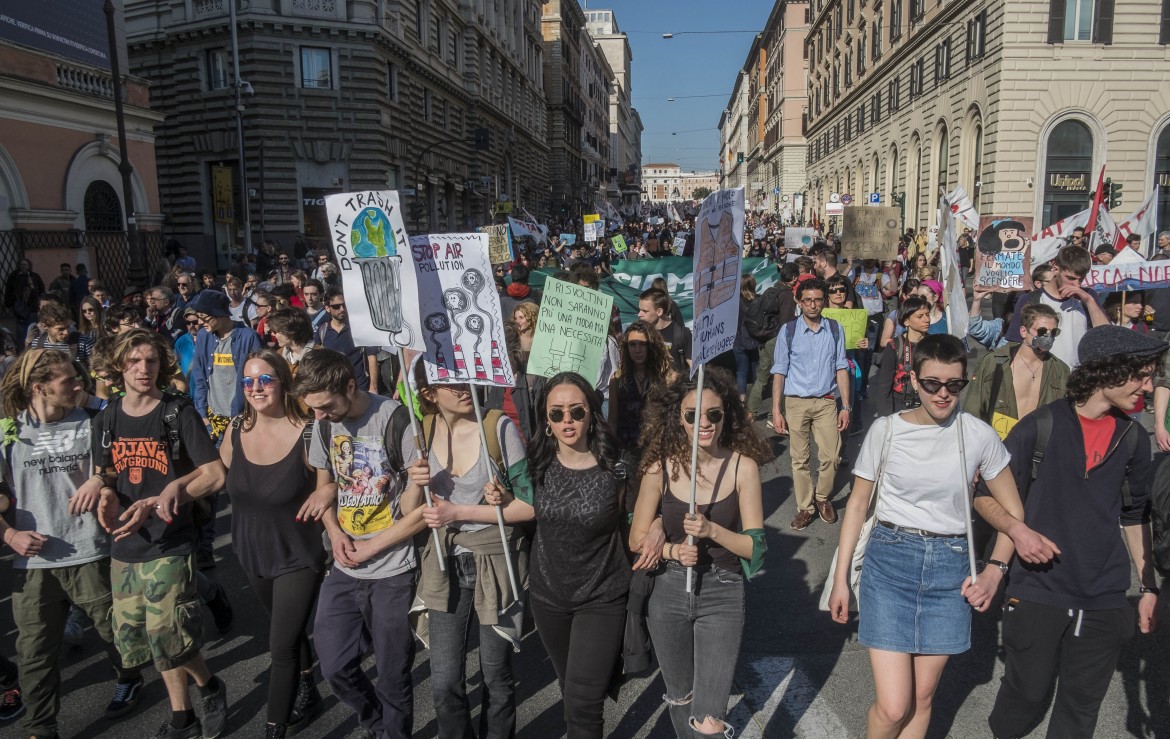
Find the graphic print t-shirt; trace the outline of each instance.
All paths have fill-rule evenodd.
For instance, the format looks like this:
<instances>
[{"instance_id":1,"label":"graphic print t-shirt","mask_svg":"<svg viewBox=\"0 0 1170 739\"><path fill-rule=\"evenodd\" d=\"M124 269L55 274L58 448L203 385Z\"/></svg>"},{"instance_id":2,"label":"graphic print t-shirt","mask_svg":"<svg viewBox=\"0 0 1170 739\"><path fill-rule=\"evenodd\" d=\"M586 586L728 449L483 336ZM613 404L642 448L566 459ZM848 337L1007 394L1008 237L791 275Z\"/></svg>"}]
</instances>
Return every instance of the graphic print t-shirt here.
<instances>
[{"instance_id":1,"label":"graphic print t-shirt","mask_svg":"<svg viewBox=\"0 0 1170 739\"><path fill-rule=\"evenodd\" d=\"M101 418L107 413L115 413L109 456L117 477L117 494L123 510L138 500L159 495L168 483L217 458L218 454L201 419L192 406L188 405L181 410L177 423L181 441L180 460L171 460L169 436L163 420L165 403L161 400L151 412L139 417L130 416L121 410L121 404L107 407L95 420L94 429L102 428ZM153 514L134 535L113 543L111 555L118 561L133 563L147 562L163 557L191 554L194 535L190 504L181 507L170 526ZM93 433L92 452L95 459L102 459L105 454L100 433Z\"/></svg>"},{"instance_id":2,"label":"graphic print t-shirt","mask_svg":"<svg viewBox=\"0 0 1170 739\"><path fill-rule=\"evenodd\" d=\"M369 407L362 417L329 423L329 439L322 438L322 423L315 428L309 458L310 465L319 469L330 469L338 485L337 510L338 522L344 532L354 539L370 538L389 528L400 517L399 500L405 477L390 468L384 436L391 415L399 403L389 398L371 395ZM414 569L416 560L412 541L408 539L382 552L358 568L347 568L338 563L334 565L348 575L361 579L377 579L395 575ZM412 433L403 434L400 451L403 460L413 460L417 453Z\"/></svg>"}]
</instances>

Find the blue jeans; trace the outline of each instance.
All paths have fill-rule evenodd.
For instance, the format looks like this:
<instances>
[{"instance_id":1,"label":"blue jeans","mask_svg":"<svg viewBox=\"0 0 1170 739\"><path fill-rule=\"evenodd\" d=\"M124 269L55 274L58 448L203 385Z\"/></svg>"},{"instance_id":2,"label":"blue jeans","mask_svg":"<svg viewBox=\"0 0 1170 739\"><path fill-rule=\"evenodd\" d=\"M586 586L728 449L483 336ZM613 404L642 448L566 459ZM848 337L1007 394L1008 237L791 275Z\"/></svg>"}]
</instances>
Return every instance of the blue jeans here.
<instances>
[{"instance_id":1,"label":"blue jeans","mask_svg":"<svg viewBox=\"0 0 1170 739\"><path fill-rule=\"evenodd\" d=\"M472 728L465 673L467 644L470 633L476 580L475 555L465 553L448 558L448 571L451 581L448 612L429 610L431 686L435 708L439 739L462 739L466 737L509 738L514 736L516 719L515 688L511 665L512 645L490 626L479 624L479 660L484 683L478 732Z\"/></svg>"},{"instance_id":2,"label":"blue jeans","mask_svg":"<svg viewBox=\"0 0 1170 739\"><path fill-rule=\"evenodd\" d=\"M696 568L693 593L686 593L686 567L670 561L656 576L648 608L648 627L666 686L666 699L676 736L688 739L705 736L691 728L690 719L701 722L707 717L722 721L726 716L732 681L739 652L744 621L744 581L742 575L715 568L701 571Z\"/></svg>"},{"instance_id":3,"label":"blue jeans","mask_svg":"<svg viewBox=\"0 0 1170 739\"><path fill-rule=\"evenodd\" d=\"M741 395L746 395L748 378L756 375L760 356L759 347L751 349L734 348L733 353L736 363L736 378L738 390Z\"/></svg>"},{"instance_id":4,"label":"blue jeans","mask_svg":"<svg viewBox=\"0 0 1170 739\"><path fill-rule=\"evenodd\" d=\"M315 644L323 675L340 701L356 712L361 727L380 739L410 739L413 727L413 690L411 675L415 649L413 634L408 621L415 571L379 579L361 579L350 577L335 566L326 576L321 586L314 629ZM361 667L364 652L372 645L378 674L376 683L370 680Z\"/></svg>"}]
</instances>

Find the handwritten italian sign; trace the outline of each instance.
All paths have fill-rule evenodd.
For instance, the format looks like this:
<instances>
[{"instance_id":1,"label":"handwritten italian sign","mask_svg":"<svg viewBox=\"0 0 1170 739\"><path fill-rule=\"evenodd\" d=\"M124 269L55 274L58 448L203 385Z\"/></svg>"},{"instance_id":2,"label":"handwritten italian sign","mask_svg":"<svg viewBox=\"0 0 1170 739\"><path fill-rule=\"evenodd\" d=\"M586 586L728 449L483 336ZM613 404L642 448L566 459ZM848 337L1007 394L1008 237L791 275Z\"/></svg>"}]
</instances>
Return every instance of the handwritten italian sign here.
<instances>
[{"instance_id":1,"label":"handwritten italian sign","mask_svg":"<svg viewBox=\"0 0 1170 739\"><path fill-rule=\"evenodd\" d=\"M489 261L493 264L503 264L514 260L510 233L508 224L496 224L498 225L485 226L477 229L481 232L487 234L488 242Z\"/></svg>"},{"instance_id":2,"label":"handwritten italian sign","mask_svg":"<svg viewBox=\"0 0 1170 739\"><path fill-rule=\"evenodd\" d=\"M625 240L624 235L617 235L611 238L611 241L614 251L620 254L626 252L628 248Z\"/></svg>"},{"instance_id":3,"label":"handwritten italian sign","mask_svg":"<svg viewBox=\"0 0 1170 739\"><path fill-rule=\"evenodd\" d=\"M718 191L705 198L696 221L692 278L694 299L694 311L691 373L695 373L700 365L733 348L738 328L740 271L744 236L745 206L745 192L743 187Z\"/></svg>"},{"instance_id":4,"label":"handwritten italian sign","mask_svg":"<svg viewBox=\"0 0 1170 739\"><path fill-rule=\"evenodd\" d=\"M561 372L574 372L592 381L598 376L606 346L613 300L612 296L581 286L549 278L545 280L537 324L534 334L527 370L530 374L551 377Z\"/></svg>"},{"instance_id":5,"label":"handwritten italian sign","mask_svg":"<svg viewBox=\"0 0 1170 739\"><path fill-rule=\"evenodd\" d=\"M1031 249L1032 217L984 216L981 220L981 229L976 243L978 251L976 281L976 286L1006 291L1021 291L1031 289Z\"/></svg>"},{"instance_id":6,"label":"handwritten italian sign","mask_svg":"<svg viewBox=\"0 0 1170 739\"><path fill-rule=\"evenodd\" d=\"M854 260L872 259L879 260L897 259L901 217L899 208L874 206L848 206L844 208L842 238L842 255Z\"/></svg>"},{"instance_id":7,"label":"handwritten italian sign","mask_svg":"<svg viewBox=\"0 0 1170 739\"><path fill-rule=\"evenodd\" d=\"M825 308L822 312L823 316L837 321L841 326L844 332L844 345L847 350L856 349L859 342L865 338L868 318L868 312L864 309Z\"/></svg>"}]
</instances>

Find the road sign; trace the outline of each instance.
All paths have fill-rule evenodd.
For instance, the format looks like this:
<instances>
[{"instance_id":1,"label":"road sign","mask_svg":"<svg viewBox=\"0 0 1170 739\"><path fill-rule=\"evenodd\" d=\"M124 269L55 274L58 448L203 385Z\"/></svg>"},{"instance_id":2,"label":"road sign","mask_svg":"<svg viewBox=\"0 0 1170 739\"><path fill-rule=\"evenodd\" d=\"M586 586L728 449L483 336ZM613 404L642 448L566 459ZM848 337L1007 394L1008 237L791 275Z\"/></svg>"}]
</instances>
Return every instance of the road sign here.
<instances>
[{"instance_id":1,"label":"road sign","mask_svg":"<svg viewBox=\"0 0 1170 739\"><path fill-rule=\"evenodd\" d=\"M880 204L881 200L880 193L870 193L869 198L869 204L875 205Z\"/></svg>"},{"instance_id":2,"label":"road sign","mask_svg":"<svg viewBox=\"0 0 1170 739\"><path fill-rule=\"evenodd\" d=\"M831 202L826 204L825 205L825 214L827 217L838 216L843 216L845 205L840 202Z\"/></svg>"},{"instance_id":3,"label":"road sign","mask_svg":"<svg viewBox=\"0 0 1170 739\"><path fill-rule=\"evenodd\" d=\"M773 188L773 194L778 195L779 195L781 191L780 188L776 187L777 188Z\"/></svg>"},{"instance_id":4,"label":"road sign","mask_svg":"<svg viewBox=\"0 0 1170 739\"><path fill-rule=\"evenodd\" d=\"M840 202L846 205L851 205L853 201L853 197L849 194L844 194L840 196Z\"/></svg>"}]
</instances>

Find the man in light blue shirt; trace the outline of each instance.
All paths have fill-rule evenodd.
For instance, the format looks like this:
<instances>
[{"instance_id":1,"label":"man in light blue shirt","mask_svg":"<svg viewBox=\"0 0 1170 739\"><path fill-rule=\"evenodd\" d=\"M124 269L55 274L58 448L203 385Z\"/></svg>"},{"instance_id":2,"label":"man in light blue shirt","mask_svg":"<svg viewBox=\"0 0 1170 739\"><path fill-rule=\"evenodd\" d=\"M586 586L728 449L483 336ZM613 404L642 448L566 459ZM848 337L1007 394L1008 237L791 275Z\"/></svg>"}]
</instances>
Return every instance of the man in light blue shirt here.
<instances>
[{"instance_id":1,"label":"man in light blue shirt","mask_svg":"<svg viewBox=\"0 0 1170 739\"><path fill-rule=\"evenodd\" d=\"M850 383L844 343L844 332L834 320L822 317L828 287L821 279L810 279L797 284L796 296L802 315L781 327L777 337L771 373L773 377L773 425L778 434L789 435L794 489L798 510L791 524L794 530L805 529L818 515L827 523L836 523L837 515L830 500L841 450L841 434L850 423ZM810 468L810 438L815 438L819 459L815 498ZM834 392L834 385L842 401L839 407Z\"/></svg>"}]
</instances>

